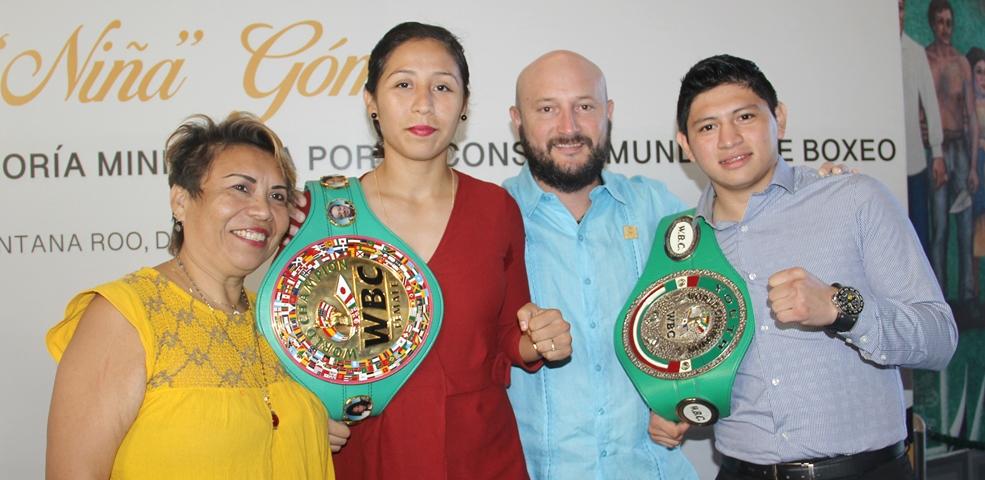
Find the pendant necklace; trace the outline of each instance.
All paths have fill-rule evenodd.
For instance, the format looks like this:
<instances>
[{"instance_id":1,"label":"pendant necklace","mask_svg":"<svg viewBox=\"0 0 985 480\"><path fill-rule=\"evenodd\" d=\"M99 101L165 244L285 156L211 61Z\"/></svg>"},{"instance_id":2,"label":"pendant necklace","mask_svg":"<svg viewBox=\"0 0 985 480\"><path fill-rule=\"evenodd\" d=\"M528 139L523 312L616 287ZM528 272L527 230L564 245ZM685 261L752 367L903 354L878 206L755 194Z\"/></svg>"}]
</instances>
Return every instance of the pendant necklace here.
<instances>
[{"instance_id":1,"label":"pendant necklace","mask_svg":"<svg viewBox=\"0 0 985 480\"><path fill-rule=\"evenodd\" d=\"M216 309L214 303L231 311L233 316L238 317L243 315L237 306L212 301L197 285L188 272L180 257L176 255L175 260L179 268L190 283L188 292L199 299L208 306L218 324L232 347L240 354L240 358L245 360L247 356L233 341L226 326L219 322L215 315ZM254 339L255 352L260 364L261 375L263 382L263 400L270 413L273 430L277 430L280 422L279 417L273 408L270 400L269 387L264 359L255 325L251 323L251 332ZM247 314L252 312L252 306L244 287L240 293L240 304L245 303ZM254 380L258 380L253 372Z\"/></svg>"}]
</instances>

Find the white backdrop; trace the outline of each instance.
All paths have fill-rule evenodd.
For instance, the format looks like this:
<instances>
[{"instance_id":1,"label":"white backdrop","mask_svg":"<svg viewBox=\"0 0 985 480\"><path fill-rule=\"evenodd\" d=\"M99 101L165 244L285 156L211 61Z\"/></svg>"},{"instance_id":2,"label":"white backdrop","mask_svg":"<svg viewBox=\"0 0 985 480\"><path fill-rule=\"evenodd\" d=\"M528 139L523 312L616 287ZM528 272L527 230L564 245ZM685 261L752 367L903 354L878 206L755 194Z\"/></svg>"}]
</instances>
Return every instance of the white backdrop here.
<instances>
[{"instance_id":1,"label":"white backdrop","mask_svg":"<svg viewBox=\"0 0 985 480\"><path fill-rule=\"evenodd\" d=\"M696 201L700 186L696 167L681 160L673 143L675 102L680 78L698 58L725 52L754 59L765 71L789 108L787 158L817 166L827 159L855 166L884 180L904 202L905 176L898 28L895 2L890 0L809 2L708 0L701 2L560 1L438 2L262 2L152 2L37 0L28 3L3 0L0 28L0 264L3 283L0 348L0 436L0 470L5 478L38 478L42 475L46 417L55 365L44 348L44 333L61 318L65 303L75 292L167 258L165 247L170 215L162 153L164 139L186 116L199 112L220 117L237 108L266 115L293 152L301 180L337 171L354 176L372 167L367 159L372 139L360 92L366 59L377 38L399 21L415 20L444 25L461 37L473 73L469 120L460 134L456 168L497 183L517 172L523 158L515 154L507 109L512 102L515 76L529 62L550 49L573 49L596 61L607 75L609 93L615 104L613 170L657 177L688 202ZM708 435L698 434L684 450L706 479L715 472Z\"/></svg>"}]
</instances>

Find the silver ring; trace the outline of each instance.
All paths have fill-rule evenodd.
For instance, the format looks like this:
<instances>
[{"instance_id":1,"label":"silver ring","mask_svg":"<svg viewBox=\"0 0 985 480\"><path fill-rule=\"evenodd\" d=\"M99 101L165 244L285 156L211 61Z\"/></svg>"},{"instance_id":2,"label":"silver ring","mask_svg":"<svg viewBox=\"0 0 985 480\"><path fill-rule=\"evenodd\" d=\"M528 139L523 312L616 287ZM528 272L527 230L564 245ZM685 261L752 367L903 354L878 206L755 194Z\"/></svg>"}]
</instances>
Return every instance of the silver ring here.
<instances>
[{"instance_id":1,"label":"silver ring","mask_svg":"<svg viewBox=\"0 0 985 480\"><path fill-rule=\"evenodd\" d=\"M551 351L554 352L556 351L556 347L554 342L552 338L551 341Z\"/></svg>"}]
</instances>

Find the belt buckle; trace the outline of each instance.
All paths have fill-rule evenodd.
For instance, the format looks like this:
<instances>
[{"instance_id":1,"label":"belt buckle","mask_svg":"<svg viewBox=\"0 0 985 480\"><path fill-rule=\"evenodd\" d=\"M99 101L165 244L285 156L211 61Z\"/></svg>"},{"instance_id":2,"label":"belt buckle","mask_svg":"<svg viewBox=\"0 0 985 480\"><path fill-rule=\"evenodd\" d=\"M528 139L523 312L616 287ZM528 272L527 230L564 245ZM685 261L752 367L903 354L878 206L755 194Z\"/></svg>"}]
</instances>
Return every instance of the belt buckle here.
<instances>
[{"instance_id":1,"label":"belt buckle","mask_svg":"<svg viewBox=\"0 0 985 480\"><path fill-rule=\"evenodd\" d=\"M808 469L807 470L807 476L798 476L796 480L816 480L815 471L815 464L806 462L792 462L781 465L788 466L794 466ZM768 480L785 480L789 479L794 480L788 475L781 476L780 469L781 464L770 465L771 475Z\"/></svg>"},{"instance_id":2,"label":"belt buckle","mask_svg":"<svg viewBox=\"0 0 985 480\"><path fill-rule=\"evenodd\" d=\"M808 470L807 475L808 475L805 480L816 480L814 469L815 465L814 463L802 462L802 463L795 464Z\"/></svg>"}]
</instances>

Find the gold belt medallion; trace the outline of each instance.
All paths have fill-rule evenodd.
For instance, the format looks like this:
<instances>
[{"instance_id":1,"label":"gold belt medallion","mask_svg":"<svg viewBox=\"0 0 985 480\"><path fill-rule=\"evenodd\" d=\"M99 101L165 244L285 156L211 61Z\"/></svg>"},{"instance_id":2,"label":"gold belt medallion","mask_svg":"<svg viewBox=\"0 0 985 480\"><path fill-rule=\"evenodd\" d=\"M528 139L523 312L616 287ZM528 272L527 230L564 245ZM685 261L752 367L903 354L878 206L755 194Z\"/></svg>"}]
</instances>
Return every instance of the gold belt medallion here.
<instances>
[{"instance_id":1,"label":"gold belt medallion","mask_svg":"<svg viewBox=\"0 0 985 480\"><path fill-rule=\"evenodd\" d=\"M405 254L391 245L369 238L354 236L336 236L319 241L297 253L276 281L272 305L274 334L293 362L309 374L331 383L358 384L379 380L398 370L418 351L428 333L431 323L431 294L422 274Z\"/></svg>"}]
</instances>

